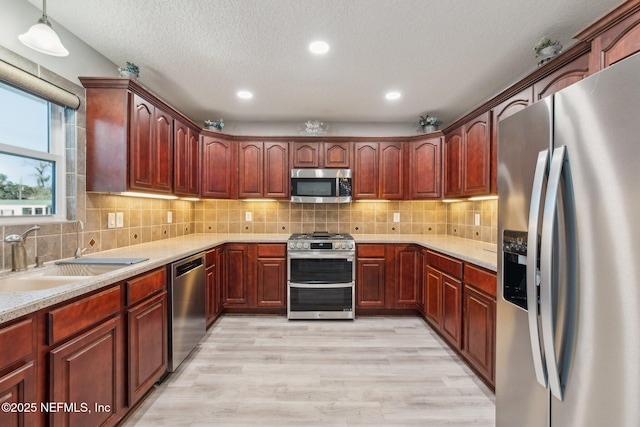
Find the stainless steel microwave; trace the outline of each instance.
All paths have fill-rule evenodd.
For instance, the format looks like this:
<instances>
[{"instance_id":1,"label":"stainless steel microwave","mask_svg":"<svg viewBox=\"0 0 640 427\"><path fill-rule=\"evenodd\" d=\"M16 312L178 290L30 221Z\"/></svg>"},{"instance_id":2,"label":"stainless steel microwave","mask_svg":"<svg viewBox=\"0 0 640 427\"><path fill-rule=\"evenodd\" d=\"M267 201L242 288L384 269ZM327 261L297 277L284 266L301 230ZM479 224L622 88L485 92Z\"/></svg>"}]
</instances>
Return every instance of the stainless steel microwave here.
<instances>
[{"instance_id":1,"label":"stainless steel microwave","mask_svg":"<svg viewBox=\"0 0 640 427\"><path fill-rule=\"evenodd\" d=\"M302 203L346 203L351 202L352 189L352 171L349 169L291 169L291 202Z\"/></svg>"}]
</instances>

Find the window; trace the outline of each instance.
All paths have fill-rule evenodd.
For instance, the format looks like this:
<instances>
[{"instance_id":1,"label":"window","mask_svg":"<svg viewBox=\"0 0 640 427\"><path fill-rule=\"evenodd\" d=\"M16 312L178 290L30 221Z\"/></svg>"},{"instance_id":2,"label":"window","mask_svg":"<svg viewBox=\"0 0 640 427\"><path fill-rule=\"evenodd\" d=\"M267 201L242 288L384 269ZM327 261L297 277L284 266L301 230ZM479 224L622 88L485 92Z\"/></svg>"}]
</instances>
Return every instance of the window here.
<instances>
[{"instance_id":1,"label":"window","mask_svg":"<svg viewBox=\"0 0 640 427\"><path fill-rule=\"evenodd\" d=\"M55 215L64 216L65 204L63 191L65 187L64 134L64 108L11 86L0 83L0 216L48 216Z\"/></svg>"}]
</instances>

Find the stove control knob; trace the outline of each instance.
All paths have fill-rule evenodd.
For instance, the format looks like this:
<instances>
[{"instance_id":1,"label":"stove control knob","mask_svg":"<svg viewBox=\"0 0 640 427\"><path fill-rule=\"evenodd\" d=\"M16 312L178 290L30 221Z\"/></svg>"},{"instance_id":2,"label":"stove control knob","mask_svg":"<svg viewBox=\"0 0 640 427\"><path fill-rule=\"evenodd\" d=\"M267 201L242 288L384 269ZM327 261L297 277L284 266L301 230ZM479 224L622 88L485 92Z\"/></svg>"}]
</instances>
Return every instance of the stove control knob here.
<instances>
[{"instance_id":1,"label":"stove control knob","mask_svg":"<svg viewBox=\"0 0 640 427\"><path fill-rule=\"evenodd\" d=\"M305 242L304 241L303 246L306 250L309 246L309 243Z\"/></svg>"},{"instance_id":2,"label":"stove control knob","mask_svg":"<svg viewBox=\"0 0 640 427\"><path fill-rule=\"evenodd\" d=\"M344 249L346 248L346 243L341 243L341 248Z\"/></svg>"},{"instance_id":3,"label":"stove control knob","mask_svg":"<svg viewBox=\"0 0 640 427\"><path fill-rule=\"evenodd\" d=\"M290 249L294 249L296 245L295 244L294 242L290 242L289 241L288 246Z\"/></svg>"},{"instance_id":4,"label":"stove control knob","mask_svg":"<svg viewBox=\"0 0 640 427\"><path fill-rule=\"evenodd\" d=\"M348 245L348 249L353 249L354 246L353 243L349 243Z\"/></svg>"},{"instance_id":5,"label":"stove control knob","mask_svg":"<svg viewBox=\"0 0 640 427\"><path fill-rule=\"evenodd\" d=\"M302 247L302 243L298 242L297 244L296 242L296 247L297 249L301 249Z\"/></svg>"}]
</instances>

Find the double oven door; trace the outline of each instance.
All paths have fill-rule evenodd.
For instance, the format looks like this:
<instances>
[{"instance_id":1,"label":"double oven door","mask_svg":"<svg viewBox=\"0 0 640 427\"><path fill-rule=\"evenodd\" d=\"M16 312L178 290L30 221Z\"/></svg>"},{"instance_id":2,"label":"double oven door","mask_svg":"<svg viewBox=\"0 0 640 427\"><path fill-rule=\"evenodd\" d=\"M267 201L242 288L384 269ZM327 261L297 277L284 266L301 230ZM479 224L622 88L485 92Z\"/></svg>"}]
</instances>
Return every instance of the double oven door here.
<instances>
[{"instance_id":1,"label":"double oven door","mask_svg":"<svg viewBox=\"0 0 640 427\"><path fill-rule=\"evenodd\" d=\"M355 285L354 254L326 253L319 251L311 251L300 254L292 253L288 254L288 308L287 313L289 319L353 319L355 314Z\"/></svg>"}]
</instances>

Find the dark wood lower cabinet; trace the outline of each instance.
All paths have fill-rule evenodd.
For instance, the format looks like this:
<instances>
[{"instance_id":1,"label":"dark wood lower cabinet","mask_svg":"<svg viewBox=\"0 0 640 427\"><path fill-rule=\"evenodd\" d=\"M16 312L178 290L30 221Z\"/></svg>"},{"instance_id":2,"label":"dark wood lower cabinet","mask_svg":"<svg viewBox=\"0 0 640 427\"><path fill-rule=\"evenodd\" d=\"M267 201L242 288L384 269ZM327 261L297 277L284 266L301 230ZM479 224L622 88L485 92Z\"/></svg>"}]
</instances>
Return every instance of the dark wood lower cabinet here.
<instances>
[{"instance_id":1,"label":"dark wood lower cabinet","mask_svg":"<svg viewBox=\"0 0 640 427\"><path fill-rule=\"evenodd\" d=\"M0 405L9 404L22 405L30 405L37 404L36 397L36 386L34 362L30 361L0 377ZM0 426L7 427L28 427L36 425L36 415L40 409L39 403L37 408L29 407L36 410L22 411L14 411L0 410Z\"/></svg>"},{"instance_id":2,"label":"dark wood lower cabinet","mask_svg":"<svg viewBox=\"0 0 640 427\"><path fill-rule=\"evenodd\" d=\"M222 293L220 275L220 251L218 248L214 248L206 253L206 282L205 295L206 303L205 307L207 328L211 325L220 314L222 310Z\"/></svg>"},{"instance_id":3,"label":"dark wood lower cabinet","mask_svg":"<svg viewBox=\"0 0 640 427\"><path fill-rule=\"evenodd\" d=\"M71 405L70 410L50 411L50 425L55 426L103 426L116 425L121 408L122 377L124 359L121 346L122 322L121 315L106 321L74 339L50 350L50 402L65 402Z\"/></svg>"},{"instance_id":4,"label":"dark wood lower cabinet","mask_svg":"<svg viewBox=\"0 0 640 427\"><path fill-rule=\"evenodd\" d=\"M439 329L442 321L442 296L441 273L430 266L426 268L425 291L425 318L434 326Z\"/></svg>"},{"instance_id":5,"label":"dark wood lower cabinet","mask_svg":"<svg viewBox=\"0 0 640 427\"><path fill-rule=\"evenodd\" d=\"M461 326L462 318L461 312L462 308L462 285L461 281L442 273L442 316L441 331L444 337L459 350L461 348L462 340L462 330Z\"/></svg>"},{"instance_id":6,"label":"dark wood lower cabinet","mask_svg":"<svg viewBox=\"0 0 640 427\"><path fill-rule=\"evenodd\" d=\"M128 407L132 406L149 391L155 382L166 372L168 359L167 325L167 292L165 291L127 310L128 326Z\"/></svg>"},{"instance_id":7,"label":"dark wood lower cabinet","mask_svg":"<svg viewBox=\"0 0 640 427\"><path fill-rule=\"evenodd\" d=\"M224 272L223 276L224 296L224 308L249 308L251 302L249 297L250 293L249 288L250 284L248 264L248 244L226 244L224 250Z\"/></svg>"},{"instance_id":8,"label":"dark wood lower cabinet","mask_svg":"<svg viewBox=\"0 0 640 427\"><path fill-rule=\"evenodd\" d=\"M386 278L386 268L385 245L379 244L364 244L356 246L357 253L356 264L356 309L361 308L385 308Z\"/></svg>"},{"instance_id":9,"label":"dark wood lower cabinet","mask_svg":"<svg viewBox=\"0 0 640 427\"><path fill-rule=\"evenodd\" d=\"M419 248L415 245L396 245L394 254L395 268L395 293L394 308L402 308L415 309L417 298L417 283L421 274L421 266L418 261L419 253Z\"/></svg>"},{"instance_id":10,"label":"dark wood lower cabinet","mask_svg":"<svg viewBox=\"0 0 640 427\"><path fill-rule=\"evenodd\" d=\"M286 246L283 244L258 244L256 247L257 257L255 261L256 289L257 296L256 301L257 307L274 308L286 308L286 282L287 278L286 271L287 267L286 256Z\"/></svg>"},{"instance_id":11,"label":"dark wood lower cabinet","mask_svg":"<svg viewBox=\"0 0 640 427\"><path fill-rule=\"evenodd\" d=\"M463 309L464 313L464 338L463 353L467 359L480 374L493 384L494 378L494 358L495 336L495 299L477 290L472 286L465 284L463 298L464 305Z\"/></svg>"}]
</instances>

